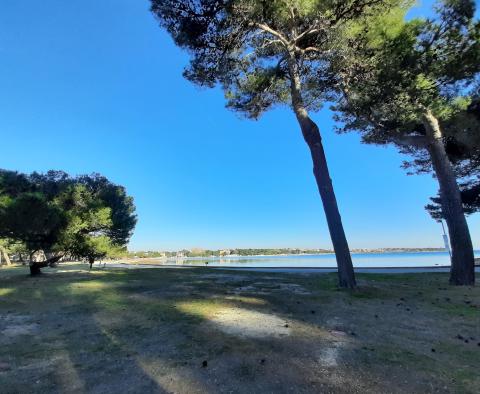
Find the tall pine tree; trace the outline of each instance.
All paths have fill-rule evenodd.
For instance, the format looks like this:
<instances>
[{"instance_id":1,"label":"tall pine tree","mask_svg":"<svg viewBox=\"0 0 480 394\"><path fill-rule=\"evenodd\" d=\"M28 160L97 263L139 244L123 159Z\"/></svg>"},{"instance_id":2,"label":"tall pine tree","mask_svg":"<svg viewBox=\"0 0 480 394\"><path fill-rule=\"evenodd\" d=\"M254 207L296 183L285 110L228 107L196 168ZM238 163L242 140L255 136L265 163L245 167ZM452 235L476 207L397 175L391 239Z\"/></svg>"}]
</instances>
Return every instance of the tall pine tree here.
<instances>
[{"instance_id":1,"label":"tall pine tree","mask_svg":"<svg viewBox=\"0 0 480 394\"><path fill-rule=\"evenodd\" d=\"M452 264L450 282L457 285L474 285L474 258L471 238L463 210L460 190L457 181L455 171L446 149L448 139L447 130L459 126L458 120L461 114L466 112L477 89L480 70L480 23L474 19L475 3L469 0L447 0L437 4L435 18L405 22L402 15L395 15L386 23L365 24L354 33L354 43L341 62L332 65L332 75L342 75L336 84L342 96L335 109L340 113L338 119L345 123L341 131L360 131L364 142L378 144L394 143L403 152L414 156L414 165L422 171L433 170L439 184L442 214L447 223L452 247ZM470 129L473 134L479 131Z\"/></svg>"}]
</instances>

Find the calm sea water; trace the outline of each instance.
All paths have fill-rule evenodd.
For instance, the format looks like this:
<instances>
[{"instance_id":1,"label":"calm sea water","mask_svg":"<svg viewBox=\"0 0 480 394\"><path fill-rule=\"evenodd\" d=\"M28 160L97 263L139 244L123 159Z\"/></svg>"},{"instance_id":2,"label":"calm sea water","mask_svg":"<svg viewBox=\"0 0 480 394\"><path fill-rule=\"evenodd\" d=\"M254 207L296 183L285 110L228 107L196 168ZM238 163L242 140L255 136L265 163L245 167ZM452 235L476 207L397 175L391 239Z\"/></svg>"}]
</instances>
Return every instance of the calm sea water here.
<instances>
[{"instance_id":1,"label":"calm sea water","mask_svg":"<svg viewBox=\"0 0 480 394\"><path fill-rule=\"evenodd\" d=\"M207 262L209 267L254 267L265 268L280 267L311 268L332 268L336 267L335 255L331 254L323 255L299 255L277 256L235 256L203 258L191 258L175 259L164 261L153 259L145 259L144 263L153 263L165 265L204 266ZM450 258L448 252L403 252L399 253L356 253L352 254L353 263L355 268L403 267L444 267L450 265ZM476 251L475 256L480 258L480 251Z\"/></svg>"}]
</instances>

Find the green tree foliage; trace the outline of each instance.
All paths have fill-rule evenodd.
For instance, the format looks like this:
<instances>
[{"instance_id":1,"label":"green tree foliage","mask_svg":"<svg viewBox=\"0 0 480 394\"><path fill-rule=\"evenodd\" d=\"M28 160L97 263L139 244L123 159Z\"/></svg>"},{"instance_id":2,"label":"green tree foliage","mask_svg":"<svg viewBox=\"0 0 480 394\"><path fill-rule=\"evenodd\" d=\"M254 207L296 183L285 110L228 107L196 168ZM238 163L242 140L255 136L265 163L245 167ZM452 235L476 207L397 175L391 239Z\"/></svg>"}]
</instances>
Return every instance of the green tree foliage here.
<instances>
[{"instance_id":1,"label":"green tree foliage","mask_svg":"<svg viewBox=\"0 0 480 394\"><path fill-rule=\"evenodd\" d=\"M456 182L455 169L468 171L468 166L462 158L456 169L450 160L454 157L453 152L447 153L448 143L453 150L462 146L461 138L468 142L464 147L472 146L473 135L478 135L478 129L470 122L465 122L468 109L478 90L478 77L480 69L480 23L474 19L475 3L469 0L447 0L438 4L436 17L424 20L418 19L407 22L397 15L390 15L388 22L365 20L363 26L359 24L351 31L355 44L332 67L332 75L338 76L337 87L342 95L335 109L339 112L338 119L345 124L340 131L359 131L362 135L363 142L378 144L394 143L403 153L410 155L415 159L406 166L418 171L433 171L439 181L442 215L447 221L453 250L451 284L474 284L473 249L468 228L463 212L460 190ZM473 153L465 153L471 158Z\"/></svg>"},{"instance_id":2,"label":"green tree foliage","mask_svg":"<svg viewBox=\"0 0 480 394\"><path fill-rule=\"evenodd\" d=\"M132 198L127 195L124 188L114 184L98 174L73 178L63 172L51 171L45 174L34 173L29 176L10 171L0 170L0 238L22 243L29 252L31 274L40 273L40 268L53 264L66 255L87 259L92 265L94 260L125 246L129 239L136 223L135 209ZM48 258L40 262L34 259L37 252L42 252Z\"/></svg>"},{"instance_id":3,"label":"green tree foliage","mask_svg":"<svg viewBox=\"0 0 480 394\"><path fill-rule=\"evenodd\" d=\"M391 0L211 0L151 0L153 12L161 24L171 35L177 45L188 50L191 56L190 64L184 72L185 77L202 86L212 87L218 84L223 88L227 102L227 107L249 118L257 119L266 111L278 105L288 105L295 114L312 157L314 173L322 200L339 268L339 285L345 287L355 287L355 281L350 254L327 165L319 129L307 112L319 110L329 97L330 76L327 72L329 62L338 49L339 39L346 34L357 19L384 12L387 7L400 2Z\"/></svg>"}]
</instances>

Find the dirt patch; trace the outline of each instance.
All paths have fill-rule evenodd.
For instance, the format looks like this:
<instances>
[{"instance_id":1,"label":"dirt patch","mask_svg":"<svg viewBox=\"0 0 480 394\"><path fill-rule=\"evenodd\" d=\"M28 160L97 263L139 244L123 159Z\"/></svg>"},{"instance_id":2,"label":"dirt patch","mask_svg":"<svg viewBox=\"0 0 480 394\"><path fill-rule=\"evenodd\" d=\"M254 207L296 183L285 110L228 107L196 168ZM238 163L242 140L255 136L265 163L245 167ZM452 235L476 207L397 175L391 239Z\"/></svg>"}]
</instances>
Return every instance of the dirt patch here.
<instances>
[{"instance_id":1,"label":"dirt patch","mask_svg":"<svg viewBox=\"0 0 480 394\"><path fill-rule=\"evenodd\" d=\"M0 316L0 331L2 336L11 338L16 336L23 335L29 335L38 329L38 324L31 322L29 316L23 315L10 315L6 315Z\"/></svg>"},{"instance_id":2,"label":"dirt patch","mask_svg":"<svg viewBox=\"0 0 480 394\"><path fill-rule=\"evenodd\" d=\"M359 289L352 291L337 291L335 274L286 275L223 271L207 272L197 269L122 269L79 271L76 265L61 273L51 268L39 279L26 278L26 272L8 268L0 270L3 291L0 296L0 367L1 393L33 392L44 394L82 392L112 394L120 392L234 393L386 393L449 392L480 393L480 379L477 366L480 354L479 313L480 287L448 287L448 274L439 273L400 275L358 275Z\"/></svg>"},{"instance_id":3,"label":"dirt patch","mask_svg":"<svg viewBox=\"0 0 480 394\"><path fill-rule=\"evenodd\" d=\"M201 274L203 275L198 275L198 278L205 279L215 280L215 282L220 283L224 283L237 282L249 280L251 279L247 276L245 275L231 274Z\"/></svg>"},{"instance_id":4,"label":"dirt patch","mask_svg":"<svg viewBox=\"0 0 480 394\"><path fill-rule=\"evenodd\" d=\"M279 283L280 289L282 291L290 292L299 295L309 295L312 293L311 292L307 290L302 286L298 284L290 283Z\"/></svg>"},{"instance_id":5,"label":"dirt patch","mask_svg":"<svg viewBox=\"0 0 480 394\"><path fill-rule=\"evenodd\" d=\"M341 349L343 345L341 342L333 342L332 344L321 349L318 353L318 360L319 364L323 367L337 367L339 359Z\"/></svg>"},{"instance_id":6,"label":"dirt patch","mask_svg":"<svg viewBox=\"0 0 480 394\"><path fill-rule=\"evenodd\" d=\"M227 308L219 311L214 314L209 323L213 325L225 333L237 336L254 338L279 337L290 335L290 329L285 320L275 315L238 308Z\"/></svg>"},{"instance_id":7,"label":"dirt patch","mask_svg":"<svg viewBox=\"0 0 480 394\"><path fill-rule=\"evenodd\" d=\"M267 294L273 291L286 292L298 295L308 295L312 292L307 291L304 287L298 284L291 283L287 283L279 282L281 283L263 282L255 282L252 284L238 287L234 289L234 293L238 294L246 292L254 292L258 294Z\"/></svg>"},{"instance_id":8,"label":"dirt patch","mask_svg":"<svg viewBox=\"0 0 480 394\"><path fill-rule=\"evenodd\" d=\"M250 293L254 293L258 295L265 295L269 293L267 292L262 290L254 285L246 285L244 286L240 286L236 288L232 291L235 294Z\"/></svg>"},{"instance_id":9,"label":"dirt patch","mask_svg":"<svg viewBox=\"0 0 480 394\"><path fill-rule=\"evenodd\" d=\"M190 294L192 291L196 290L196 287L191 285L185 284L176 284L178 285L173 285L166 288L160 288L150 289L131 294L129 297L133 299L144 300L155 298L159 298L173 296L182 296Z\"/></svg>"}]
</instances>

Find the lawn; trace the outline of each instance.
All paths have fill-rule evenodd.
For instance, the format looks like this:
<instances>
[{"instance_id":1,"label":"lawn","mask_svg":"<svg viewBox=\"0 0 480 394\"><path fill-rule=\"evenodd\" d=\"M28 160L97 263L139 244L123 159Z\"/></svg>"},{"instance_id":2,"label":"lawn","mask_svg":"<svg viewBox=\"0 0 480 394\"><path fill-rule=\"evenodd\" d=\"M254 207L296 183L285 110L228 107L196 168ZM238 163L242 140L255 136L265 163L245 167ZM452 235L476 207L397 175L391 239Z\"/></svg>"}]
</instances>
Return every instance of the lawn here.
<instances>
[{"instance_id":1,"label":"lawn","mask_svg":"<svg viewBox=\"0 0 480 394\"><path fill-rule=\"evenodd\" d=\"M292 274L218 270L209 268L175 269L95 269L89 272L86 265L69 265L47 270L38 278L27 277L27 267L0 268L0 393L126 393L130 392L191 393L308 393L331 392L386 393L443 392L480 393L480 288L450 287L446 273L396 275L358 274L360 288L355 291L339 291L334 274Z\"/></svg>"}]
</instances>

